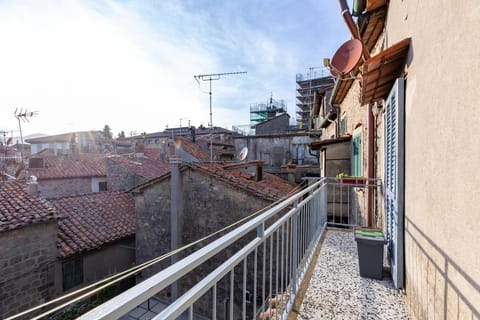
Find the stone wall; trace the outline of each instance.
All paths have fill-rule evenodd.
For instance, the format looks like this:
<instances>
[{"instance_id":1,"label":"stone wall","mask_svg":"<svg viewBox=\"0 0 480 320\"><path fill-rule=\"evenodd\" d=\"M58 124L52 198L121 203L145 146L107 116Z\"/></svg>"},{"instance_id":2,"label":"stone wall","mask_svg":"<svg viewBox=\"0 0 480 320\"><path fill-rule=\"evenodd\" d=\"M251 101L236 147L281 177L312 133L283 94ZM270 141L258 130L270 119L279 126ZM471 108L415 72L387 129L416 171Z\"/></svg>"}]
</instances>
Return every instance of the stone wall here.
<instances>
[{"instance_id":1,"label":"stone wall","mask_svg":"<svg viewBox=\"0 0 480 320\"><path fill-rule=\"evenodd\" d=\"M42 303L54 297L54 266L57 255L57 221L52 222L34 225L11 231L5 231L0 234L0 267L1 271L0 280L0 315L5 317L15 314Z\"/></svg>"},{"instance_id":2,"label":"stone wall","mask_svg":"<svg viewBox=\"0 0 480 320\"><path fill-rule=\"evenodd\" d=\"M39 195L45 198L52 198L84 194L92 192L92 178L89 177L85 178L76 178L60 179L56 179L38 180L38 187Z\"/></svg>"},{"instance_id":3,"label":"stone wall","mask_svg":"<svg viewBox=\"0 0 480 320\"><path fill-rule=\"evenodd\" d=\"M119 165L114 161L110 159L107 159L107 187L109 191L113 191L128 190L134 187L147 181L147 179L134 173L126 168Z\"/></svg>"},{"instance_id":4,"label":"stone wall","mask_svg":"<svg viewBox=\"0 0 480 320\"><path fill-rule=\"evenodd\" d=\"M277 117L263 122L256 125L255 127L255 131L257 135L270 134L279 134L283 133L287 131L289 127L289 120L290 118L287 113Z\"/></svg>"},{"instance_id":5,"label":"stone wall","mask_svg":"<svg viewBox=\"0 0 480 320\"><path fill-rule=\"evenodd\" d=\"M279 174L287 174L281 167L290 163L297 164L295 175L296 182L300 182L301 177L312 175L319 176L319 163L315 152L310 153L309 144L314 140L304 133L302 134L268 135L246 136L234 136L233 141L235 145L235 150L242 150L243 146L248 148L247 161L258 160L264 160L264 171ZM286 175L284 178L287 179Z\"/></svg>"},{"instance_id":6,"label":"stone wall","mask_svg":"<svg viewBox=\"0 0 480 320\"><path fill-rule=\"evenodd\" d=\"M243 190L198 171L192 169L182 170L183 201L183 229L181 233L182 244L184 245L200 239L205 236L221 229L267 206L270 202L262 198L254 196ZM135 196L137 222L136 245L137 250L136 257L138 264L170 251L170 179L166 179L151 186ZM179 289L180 293L202 280L205 276L228 257L236 253L241 245L237 244L220 253L194 272L183 278ZM211 297L204 297L202 302L196 304L199 308L196 312L207 315L211 304ZM142 278L150 276L170 264L170 260L166 260L150 270L142 273ZM228 296L228 290L225 289L228 281L220 283L217 289L219 298ZM203 242L181 254L180 258L198 249L206 243ZM235 276L235 286L241 288L241 276ZM223 315L223 304L219 302L217 312ZM244 243L255 236L255 231L245 237ZM159 296L163 298L168 298L170 293L168 289ZM214 238L218 238L221 234Z\"/></svg>"},{"instance_id":7,"label":"stone wall","mask_svg":"<svg viewBox=\"0 0 480 320\"><path fill-rule=\"evenodd\" d=\"M83 283L66 291L72 291L77 289L82 286L98 281L108 276L125 270L133 266L135 262L135 242L134 237L121 240L97 250L92 250L82 255L83 267ZM57 295L63 294L63 283L62 264L65 260L58 259L55 268L55 290Z\"/></svg>"}]
</instances>

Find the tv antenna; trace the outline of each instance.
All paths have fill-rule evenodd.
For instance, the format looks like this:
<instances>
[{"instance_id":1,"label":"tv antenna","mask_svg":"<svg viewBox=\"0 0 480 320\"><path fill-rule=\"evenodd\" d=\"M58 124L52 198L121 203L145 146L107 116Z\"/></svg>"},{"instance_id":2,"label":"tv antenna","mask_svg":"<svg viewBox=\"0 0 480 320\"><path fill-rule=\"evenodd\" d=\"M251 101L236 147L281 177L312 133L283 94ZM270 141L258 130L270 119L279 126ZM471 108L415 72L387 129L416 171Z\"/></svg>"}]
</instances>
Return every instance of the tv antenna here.
<instances>
[{"instance_id":1,"label":"tv antenna","mask_svg":"<svg viewBox=\"0 0 480 320\"><path fill-rule=\"evenodd\" d=\"M214 162L213 161L213 152L212 141L213 131L212 108L212 81L217 80L219 80L222 76L246 74L248 72L244 71L243 71L238 72L219 73L213 74L206 74L194 75L194 78L197 82L200 87L200 83L199 80L205 81L209 81L209 97L210 119L209 126L210 128L210 163Z\"/></svg>"},{"instance_id":2,"label":"tv antenna","mask_svg":"<svg viewBox=\"0 0 480 320\"><path fill-rule=\"evenodd\" d=\"M19 111L16 107L14 114L15 117L18 121L20 135L21 143L21 154L22 164L24 160L24 146L22 130L21 126L21 122L29 122L28 118L33 117L38 115L38 111L29 112L26 108L25 111L22 107ZM26 174L27 176L27 171Z\"/></svg>"}]
</instances>

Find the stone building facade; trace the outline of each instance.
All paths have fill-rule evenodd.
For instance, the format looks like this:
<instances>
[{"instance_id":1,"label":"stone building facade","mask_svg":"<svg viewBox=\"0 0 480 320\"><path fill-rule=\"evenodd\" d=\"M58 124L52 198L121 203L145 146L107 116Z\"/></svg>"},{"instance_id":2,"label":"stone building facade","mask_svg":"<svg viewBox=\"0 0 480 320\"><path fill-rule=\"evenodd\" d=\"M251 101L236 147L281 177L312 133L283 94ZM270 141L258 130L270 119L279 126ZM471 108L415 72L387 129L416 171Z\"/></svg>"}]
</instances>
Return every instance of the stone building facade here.
<instances>
[{"instance_id":1,"label":"stone building facade","mask_svg":"<svg viewBox=\"0 0 480 320\"><path fill-rule=\"evenodd\" d=\"M229 170L219 167L211 168L194 165L186 165L181 168L180 194L179 213L177 217L177 230L178 246L189 244L236 222L269 205L278 197L293 188L280 178L264 173L265 181L253 181L253 176L235 169ZM136 255L138 264L171 251L171 188L170 184L171 176L167 174L138 187L134 190L136 218ZM211 259L209 264L204 265L182 279L178 289L180 294L200 281L217 266L235 253L240 248L233 246ZM169 265L172 261L167 259L147 271L142 271L142 278L150 276ZM209 315L212 297L205 297L196 311L200 314ZM176 257L180 259L197 249L224 234L226 231L188 249ZM217 291L219 299L229 297L225 286L218 285ZM164 299L170 299L171 290L166 290L159 295ZM218 303L218 314L223 314L225 304ZM240 275L234 284L241 288ZM254 238L255 234L246 235L245 241Z\"/></svg>"},{"instance_id":2,"label":"stone building facade","mask_svg":"<svg viewBox=\"0 0 480 320\"><path fill-rule=\"evenodd\" d=\"M58 253L57 242L57 221L50 221L0 233L0 265L1 269L0 284L0 315L7 316L15 314L52 299L55 295L55 286L54 282L55 270L55 261Z\"/></svg>"},{"instance_id":3,"label":"stone building facade","mask_svg":"<svg viewBox=\"0 0 480 320\"><path fill-rule=\"evenodd\" d=\"M266 120L256 125L255 126L255 131L256 135L275 134L281 134L287 132L289 128L290 117L288 113L284 113L275 117L271 119Z\"/></svg>"},{"instance_id":4,"label":"stone building facade","mask_svg":"<svg viewBox=\"0 0 480 320\"><path fill-rule=\"evenodd\" d=\"M234 136L233 141L235 145L235 150L240 151L246 146L248 150L246 161L264 160L264 170L281 176L286 179L288 178L288 172L284 169L288 165L294 164L294 170L295 182L299 183L302 177L311 175L318 176L319 153L311 149L310 144L314 139L306 132L292 132L292 133L246 136Z\"/></svg>"}]
</instances>

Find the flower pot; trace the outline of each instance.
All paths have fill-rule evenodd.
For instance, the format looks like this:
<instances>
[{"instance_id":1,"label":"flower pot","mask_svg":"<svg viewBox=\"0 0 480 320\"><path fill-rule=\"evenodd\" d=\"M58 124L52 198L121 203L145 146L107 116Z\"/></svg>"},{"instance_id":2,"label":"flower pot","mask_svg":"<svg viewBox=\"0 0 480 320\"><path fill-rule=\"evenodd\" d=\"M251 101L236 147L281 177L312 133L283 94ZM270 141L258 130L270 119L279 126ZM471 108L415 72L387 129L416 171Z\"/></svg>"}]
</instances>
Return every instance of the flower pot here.
<instances>
[{"instance_id":1,"label":"flower pot","mask_svg":"<svg viewBox=\"0 0 480 320\"><path fill-rule=\"evenodd\" d=\"M356 178L353 177L349 178L341 178L341 182L344 184L365 184L365 179L361 178Z\"/></svg>"}]
</instances>

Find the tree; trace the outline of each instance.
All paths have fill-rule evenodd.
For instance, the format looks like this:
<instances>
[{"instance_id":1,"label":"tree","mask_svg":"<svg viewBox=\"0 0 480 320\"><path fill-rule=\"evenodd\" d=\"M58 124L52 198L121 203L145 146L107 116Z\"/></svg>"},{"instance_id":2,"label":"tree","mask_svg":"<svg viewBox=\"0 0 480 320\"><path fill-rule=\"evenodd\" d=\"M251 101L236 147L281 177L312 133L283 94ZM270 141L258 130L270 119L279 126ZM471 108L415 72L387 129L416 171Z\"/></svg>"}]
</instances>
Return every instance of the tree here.
<instances>
[{"instance_id":1,"label":"tree","mask_svg":"<svg viewBox=\"0 0 480 320\"><path fill-rule=\"evenodd\" d=\"M109 125L105 125L103 130L103 134L104 138L109 140L112 139L112 133L110 128Z\"/></svg>"},{"instance_id":2,"label":"tree","mask_svg":"<svg viewBox=\"0 0 480 320\"><path fill-rule=\"evenodd\" d=\"M117 138L125 138L125 132L122 130L119 134L118 132Z\"/></svg>"}]
</instances>

